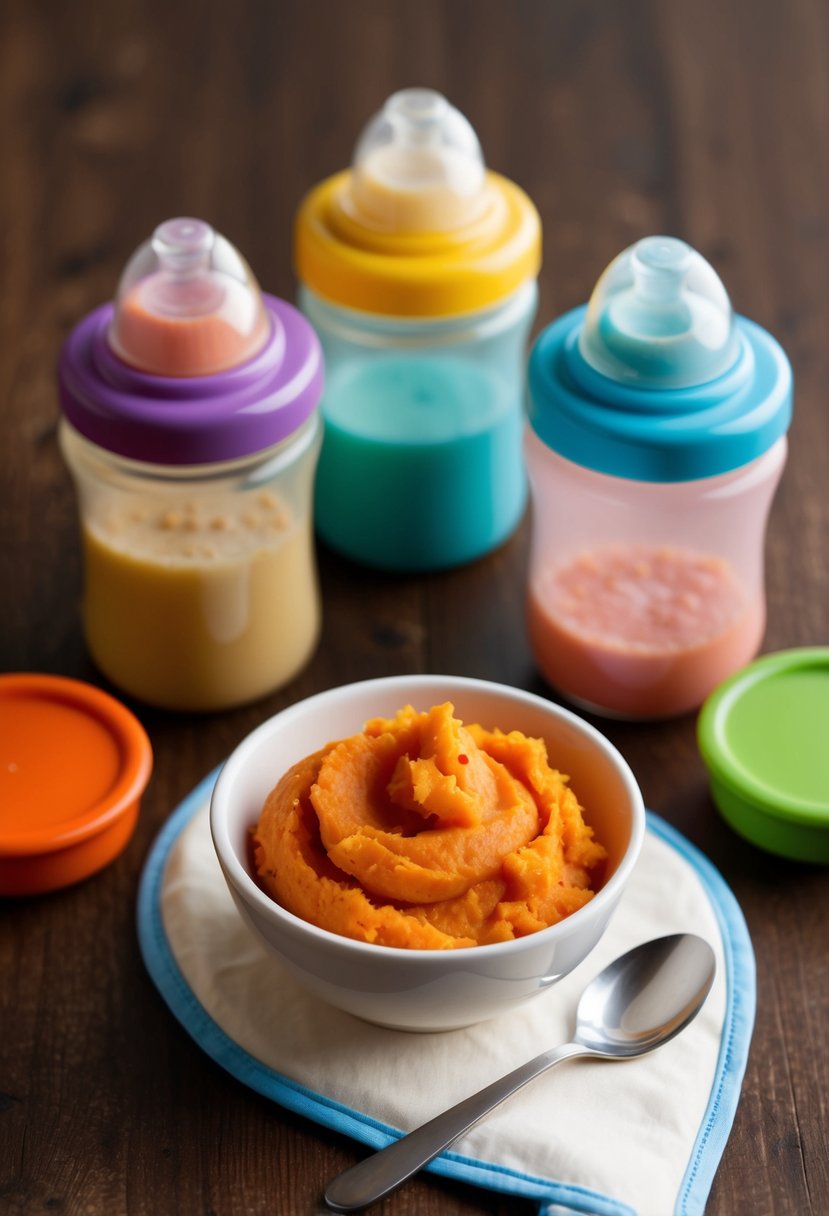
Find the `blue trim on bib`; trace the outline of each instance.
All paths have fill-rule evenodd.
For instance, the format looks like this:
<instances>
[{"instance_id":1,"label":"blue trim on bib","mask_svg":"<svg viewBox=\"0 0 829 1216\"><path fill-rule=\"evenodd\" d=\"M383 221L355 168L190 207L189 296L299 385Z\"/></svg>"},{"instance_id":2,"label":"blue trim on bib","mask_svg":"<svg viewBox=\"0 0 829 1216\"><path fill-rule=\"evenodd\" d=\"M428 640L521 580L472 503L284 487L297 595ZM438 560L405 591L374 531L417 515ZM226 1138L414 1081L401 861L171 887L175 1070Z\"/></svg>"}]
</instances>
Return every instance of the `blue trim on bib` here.
<instances>
[{"instance_id":1,"label":"blue trim on bib","mask_svg":"<svg viewBox=\"0 0 829 1216\"><path fill-rule=\"evenodd\" d=\"M195 813L207 802L219 771L217 767L184 800L166 822L152 846L141 877L137 907L137 929L141 953L150 976L175 1017L206 1054L243 1084L295 1113L377 1149L400 1137L400 1131L318 1093L266 1067L232 1040L204 1009L187 983L170 948L163 925L161 899L167 859L178 838ZM753 950L743 915L731 890L709 860L680 833L652 812L647 813L648 830L674 848L694 869L708 896L722 933L727 985L724 1031L711 1097L679 1193L673 1216L701 1216L734 1119L747 1060L755 1009L755 971ZM539 1200L539 1216L557 1206L573 1213L589 1213L593 1216L637 1216L628 1204L583 1187L555 1182L447 1151L427 1167L431 1172L501 1193Z\"/></svg>"}]
</instances>

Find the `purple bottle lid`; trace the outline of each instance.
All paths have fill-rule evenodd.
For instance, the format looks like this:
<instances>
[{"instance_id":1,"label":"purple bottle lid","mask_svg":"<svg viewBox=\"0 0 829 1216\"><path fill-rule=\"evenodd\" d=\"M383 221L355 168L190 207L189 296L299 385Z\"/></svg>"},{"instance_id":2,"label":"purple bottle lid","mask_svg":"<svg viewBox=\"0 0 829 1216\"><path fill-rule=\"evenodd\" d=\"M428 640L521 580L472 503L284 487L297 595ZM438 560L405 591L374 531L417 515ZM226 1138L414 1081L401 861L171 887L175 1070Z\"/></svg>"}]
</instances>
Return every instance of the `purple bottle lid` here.
<instances>
[{"instance_id":1,"label":"purple bottle lid","mask_svg":"<svg viewBox=\"0 0 829 1216\"><path fill-rule=\"evenodd\" d=\"M58 372L60 403L65 416L81 435L104 449L133 460L168 465L198 465L233 460L271 447L291 435L314 411L322 393L323 363L319 341L306 319L288 303L262 293L245 262L229 243L200 220L178 219L163 223L127 264L114 304L98 307L72 330L61 351Z\"/></svg>"}]
</instances>

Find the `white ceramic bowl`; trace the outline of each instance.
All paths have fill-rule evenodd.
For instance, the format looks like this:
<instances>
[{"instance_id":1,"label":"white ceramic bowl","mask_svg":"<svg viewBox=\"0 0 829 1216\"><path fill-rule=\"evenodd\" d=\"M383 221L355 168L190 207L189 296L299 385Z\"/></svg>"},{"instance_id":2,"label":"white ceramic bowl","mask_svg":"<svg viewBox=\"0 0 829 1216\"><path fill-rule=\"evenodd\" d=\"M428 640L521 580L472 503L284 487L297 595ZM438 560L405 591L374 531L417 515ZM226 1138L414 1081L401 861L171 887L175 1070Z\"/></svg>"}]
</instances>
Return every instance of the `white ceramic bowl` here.
<instances>
[{"instance_id":1,"label":"white ceramic bowl","mask_svg":"<svg viewBox=\"0 0 829 1216\"><path fill-rule=\"evenodd\" d=\"M409 675L377 679L328 690L294 705L263 723L236 748L221 771L211 800L211 830L218 859L237 908L254 932L306 989L338 1008L386 1027L417 1031L435 1031L461 1027L499 1015L548 988L578 965L598 942L627 883L643 842L645 819L641 794L631 771L617 750L594 728L574 714L532 694L492 683L458 677ZM605 883L589 903L556 925L513 941L453 950L409 950L362 943L316 927L285 910L261 890L253 878L248 839L267 795L289 766L329 742L360 732L368 718L392 715L408 702L420 710L451 700L460 719L546 739L551 764L568 775L589 821L609 855Z\"/></svg>"}]
</instances>

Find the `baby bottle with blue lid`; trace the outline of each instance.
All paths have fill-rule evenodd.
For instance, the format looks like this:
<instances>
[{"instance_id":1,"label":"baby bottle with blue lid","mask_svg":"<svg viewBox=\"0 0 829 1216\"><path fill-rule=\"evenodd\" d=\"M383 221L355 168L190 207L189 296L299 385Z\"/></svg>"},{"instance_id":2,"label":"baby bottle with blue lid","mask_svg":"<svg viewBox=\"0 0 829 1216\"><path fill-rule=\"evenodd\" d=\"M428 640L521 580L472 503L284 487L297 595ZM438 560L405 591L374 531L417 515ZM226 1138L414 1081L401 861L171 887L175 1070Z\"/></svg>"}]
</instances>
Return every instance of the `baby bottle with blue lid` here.
<instances>
[{"instance_id":1,"label":"baby bottle with blue lid","mask_svg":"<svg viewBox=\"0 0 829 1216\"><path fill-rule=\"evenodd\" d=\"M537 665L547 680L570 700L595 711L632 719L669 717L697 708L714 687L755 656L765 631L764 547L767 516L786 458L786 432L791 418L792 378L787 356L769 333L733 311L722 281L701 255L677 238L647 237L620 254L600 277L589 303L554 321L536 340L529 362L529 426L525 445L534 509L527 610L529 634Z\"/></svg>"},{"instance_id":2,"label":"baby bottle with blue lid","mask_svg":"<svg viewBox=\"0 0 829 1216\"><path fill-rule=\"evenodd\" d=\"M441 95L428 89L408 89L393 95L359 138L352 167L315 187L302 203L295 231L301 307L320 335L326 358L326 387L322 404L324 435L316 485L315 522L319 536L343 555L381 569L408 571L448 568L471 561L502 543L518 525L526 503L526 483L522 447L525 346L537 303L536 277L540 259L540 224L534 205L514 183L486 169L478 140L468 121Z\"/></svg>"}]
</instances>

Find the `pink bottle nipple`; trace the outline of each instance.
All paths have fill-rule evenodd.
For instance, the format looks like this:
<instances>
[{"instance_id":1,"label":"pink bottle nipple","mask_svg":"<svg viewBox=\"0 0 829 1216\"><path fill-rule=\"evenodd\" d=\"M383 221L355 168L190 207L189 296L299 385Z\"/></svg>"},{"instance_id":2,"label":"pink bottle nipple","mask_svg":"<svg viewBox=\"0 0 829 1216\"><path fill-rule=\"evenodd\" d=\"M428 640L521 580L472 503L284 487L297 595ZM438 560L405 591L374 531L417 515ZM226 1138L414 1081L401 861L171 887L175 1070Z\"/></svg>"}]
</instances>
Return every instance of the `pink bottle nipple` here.
<instances>
[{"instance_id":1,"label":"pink bottle nipple","mask_svg":"<svg viewBox=\"0 0 829 1216\"><path fill-rule=\"evenodd\" d=\"M238 365L254 356L268 340L269 326L259 287L246 262L232 245L205 222L190 218L175 218L162 223L132 257L120 280L109 336L110 345L121 359L142 371L162 376L177 377L211 375Z\"/></svg>"}]
</instances>

